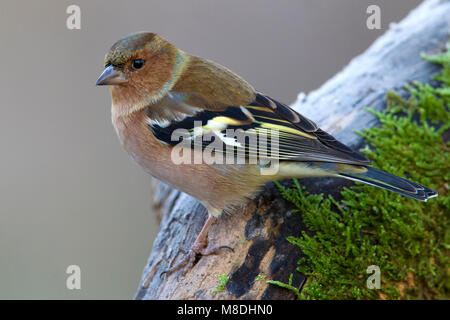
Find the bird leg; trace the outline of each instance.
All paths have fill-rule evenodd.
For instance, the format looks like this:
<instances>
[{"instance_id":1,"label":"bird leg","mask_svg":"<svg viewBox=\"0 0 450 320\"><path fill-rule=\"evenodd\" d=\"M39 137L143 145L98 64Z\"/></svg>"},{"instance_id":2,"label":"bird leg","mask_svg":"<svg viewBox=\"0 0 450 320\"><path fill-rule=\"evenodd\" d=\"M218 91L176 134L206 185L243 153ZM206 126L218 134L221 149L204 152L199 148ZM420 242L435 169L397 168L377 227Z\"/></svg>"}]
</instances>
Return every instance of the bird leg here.
<instances>
[{"instance_id":1,"label":"bird leg","mask_svg":"<svg viewBox=\"0 0 450 320\"><path fill-rule=\"evenodd\" d=\"M202 228L190 250L186 254L184 258L179 263L167 270L162 273L161 276L165 274L170 274L178 270L183 269L183 276L194 264L195 260L198 255L203 256L211 255L218 253L222 249L228 249L234 251L231 247L225 245L212 248L207 248L207 237L208 231L211 226L217 219L213 216L209 215L208 218Z\"/></svg>"}]
</instances>

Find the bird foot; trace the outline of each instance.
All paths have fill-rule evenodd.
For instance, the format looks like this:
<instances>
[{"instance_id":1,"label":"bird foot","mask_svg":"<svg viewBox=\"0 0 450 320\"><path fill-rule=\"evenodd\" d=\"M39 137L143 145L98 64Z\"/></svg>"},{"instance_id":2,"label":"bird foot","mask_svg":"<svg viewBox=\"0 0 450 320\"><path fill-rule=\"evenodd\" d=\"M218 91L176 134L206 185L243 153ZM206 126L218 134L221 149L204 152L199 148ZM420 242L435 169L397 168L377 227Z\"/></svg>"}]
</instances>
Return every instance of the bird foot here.
<instances>
[{"instance_id":1,"label":"bird foot","mask_svg":"<svg viewBox=\"0 0 450 320\"><path fill-rule=\"evenodd\" d=\"M205 248L198 244L194 244L188 252L182 249L179 250L186 254L183 259L174 266L169 269L162 272L161 277L166 274L169 275L178 270L182 270L181 276L183 276L194 266L195 262L199 260L202 256L206 256L216 254L222 249L228 249L234 252L233 248L225 245L212 248Z\"/></svg>"}]
</instances>

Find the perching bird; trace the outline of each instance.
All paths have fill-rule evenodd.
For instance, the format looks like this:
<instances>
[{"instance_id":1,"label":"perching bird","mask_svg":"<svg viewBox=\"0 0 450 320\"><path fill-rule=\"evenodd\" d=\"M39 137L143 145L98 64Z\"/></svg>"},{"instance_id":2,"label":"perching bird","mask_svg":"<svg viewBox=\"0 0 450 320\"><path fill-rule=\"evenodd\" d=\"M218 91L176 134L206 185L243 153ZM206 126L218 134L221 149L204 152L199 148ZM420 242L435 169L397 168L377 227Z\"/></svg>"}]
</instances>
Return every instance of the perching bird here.
<instances>
[{"instance_id":1,"label":"perching bird","mask_svg":"<svg viewBox=\"0 0 450 320\"><path fill-rule=\"evenodd\" d=\"M214 254L218 248L204 248L208 229L215 217L242 205L259 191L266 182L288 178L321 177L340 177L386 189L414 199L424 201L438 195L435 191L421 185L370 167L370 161L363 155L352 150L319 128L315 123L281 103L257 91L241 77L217 63L184 52L154 33L142 32L127 37L115 43L105 57L104 70L95 84L110 86L112 99L112 121L123 147L146 171L156 178L198 199L208 209L209 217L183 264L191 265L196 254Z\"/></svg>"}]
</instances>

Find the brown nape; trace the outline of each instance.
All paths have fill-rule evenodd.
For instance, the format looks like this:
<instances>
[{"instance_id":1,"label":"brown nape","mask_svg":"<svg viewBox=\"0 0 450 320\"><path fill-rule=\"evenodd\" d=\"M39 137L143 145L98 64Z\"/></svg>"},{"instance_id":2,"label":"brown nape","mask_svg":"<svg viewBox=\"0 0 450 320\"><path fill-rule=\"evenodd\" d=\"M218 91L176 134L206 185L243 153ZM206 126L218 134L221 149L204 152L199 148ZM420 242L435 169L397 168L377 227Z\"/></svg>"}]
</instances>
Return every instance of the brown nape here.
<instances>
[{"instance_id":1,"label":"brown nape","mask_svg":"<svg viewBox=\"0 0 450 320\"><path fill-rule=\"evenodd\" d=\"M238 106L245 105L252 102L255 98L256 93L253 87L247 82L239 76L225 67L218 64L212 61L189 54L189 61L185 71L180 77L174 86L172 91L183 93L189 92L191 97L191 101L184 101L194 106L203 107L210 110L221 109L225 106Z\"/></svg>"}]
</instances>

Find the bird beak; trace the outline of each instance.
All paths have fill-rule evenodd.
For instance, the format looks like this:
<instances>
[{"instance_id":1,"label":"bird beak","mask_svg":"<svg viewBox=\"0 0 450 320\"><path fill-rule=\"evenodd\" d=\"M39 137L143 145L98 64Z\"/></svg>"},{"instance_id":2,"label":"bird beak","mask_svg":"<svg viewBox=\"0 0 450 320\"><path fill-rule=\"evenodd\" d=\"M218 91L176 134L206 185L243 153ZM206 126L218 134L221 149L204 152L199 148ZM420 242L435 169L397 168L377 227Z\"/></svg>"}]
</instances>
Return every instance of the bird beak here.
<instances>
[{"instance_id":1,"label":"bird beak","mask_svg":"<svg viewBox=\"0 0 450 320\"><path fill-rule=\"evenodd\" d=\"M111 65L107 66L109 67L106 67L98 79L97 78L96 84L97 86L102 85L114 85L121 84L127 82L127 78L125 74L119 70L118 70Z\"/></svg>"}]
</instances>

